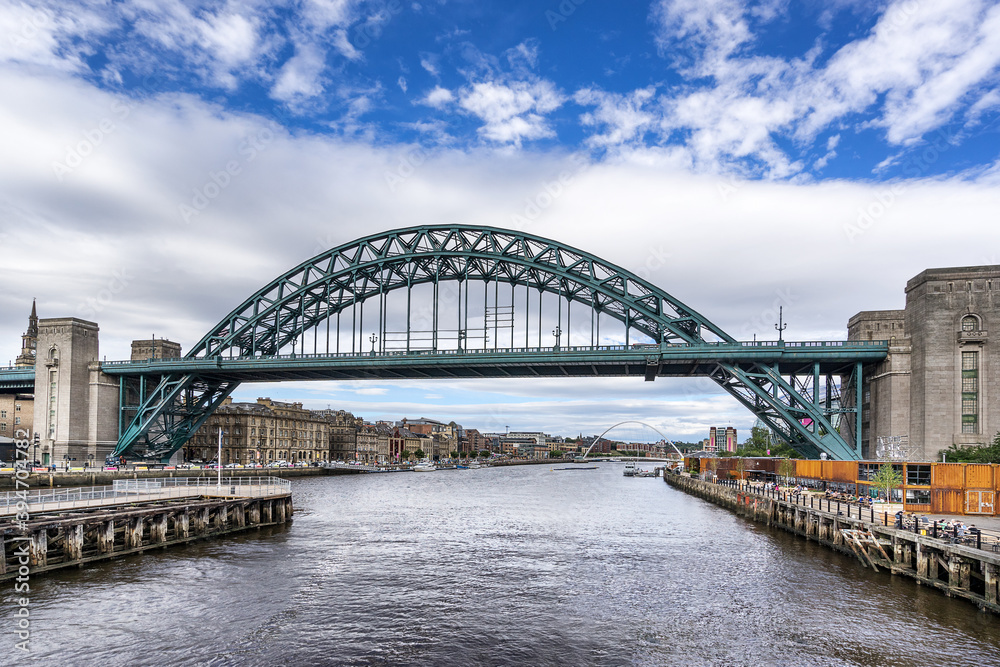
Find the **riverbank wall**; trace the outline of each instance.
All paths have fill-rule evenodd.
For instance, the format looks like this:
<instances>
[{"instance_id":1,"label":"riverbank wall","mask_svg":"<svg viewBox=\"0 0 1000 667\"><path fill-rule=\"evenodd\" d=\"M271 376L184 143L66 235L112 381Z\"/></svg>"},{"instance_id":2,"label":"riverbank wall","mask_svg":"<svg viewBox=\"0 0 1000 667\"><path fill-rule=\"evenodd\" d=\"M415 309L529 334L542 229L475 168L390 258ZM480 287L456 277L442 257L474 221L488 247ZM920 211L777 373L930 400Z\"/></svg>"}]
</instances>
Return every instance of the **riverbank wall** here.
<instances>
[{"instance_id":1,"label":"riverbank wall","mask_svg":"<svg viewBox=\"0 0 1000 667\"><path fill-rule=\"evenodd\" d=\"M710 483L683 475L664 475L665 482L675 488L718 505L750 520L779 528L847 555L856 557L862 566L888 570L891 574L912 578L917 584L933 587L948 596L968 600L984 611L1000 614L1000 553L994 553L959 544L951 544L941 539L911 532L859 517L848 517L835 511L826 511L797 503L785 496L775 497L734 486Z\"/></svg>"}]
</instances>

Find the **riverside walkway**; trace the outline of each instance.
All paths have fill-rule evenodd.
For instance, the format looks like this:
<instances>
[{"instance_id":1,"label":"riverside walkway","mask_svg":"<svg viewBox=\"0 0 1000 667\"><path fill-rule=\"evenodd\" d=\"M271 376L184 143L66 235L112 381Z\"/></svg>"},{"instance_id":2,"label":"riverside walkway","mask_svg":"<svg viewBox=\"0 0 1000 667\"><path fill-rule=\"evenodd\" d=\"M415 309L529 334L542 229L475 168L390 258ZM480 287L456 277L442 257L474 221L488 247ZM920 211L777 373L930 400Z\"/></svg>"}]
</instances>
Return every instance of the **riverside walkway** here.
<instances>
[{"instance_id":1,"label":"riverside walkway","mask_svg":"<svg viewBox=\"0 0 1000 667\"><path fill-rule=\"evenodd\" d=\"M112 486L82 487L65 489L13 491L0 495L0 517L25 513L32 515L43 512L66 511L126 505L172 499L201 497L244 498L258 498L289 495L291 488L291 481L273 477L250 478L244 477L229 477L220 479L180 477L176 478L115 480Z\"/></svg>"},{"instance_id":2,"label":"riverside walkway","mask_svg":"<svg viewBox=\"0 0 1000 667\"><path fill-rule=\"evenodd\" d=\"M177 478L118 480L111 486L11 492L0 498L0 580L15 577L28 577L38 573L139 553L143 551L236 532L283 525L292 519L291 481L271 477L235 478Z\"/></svg>"}]
</instances>

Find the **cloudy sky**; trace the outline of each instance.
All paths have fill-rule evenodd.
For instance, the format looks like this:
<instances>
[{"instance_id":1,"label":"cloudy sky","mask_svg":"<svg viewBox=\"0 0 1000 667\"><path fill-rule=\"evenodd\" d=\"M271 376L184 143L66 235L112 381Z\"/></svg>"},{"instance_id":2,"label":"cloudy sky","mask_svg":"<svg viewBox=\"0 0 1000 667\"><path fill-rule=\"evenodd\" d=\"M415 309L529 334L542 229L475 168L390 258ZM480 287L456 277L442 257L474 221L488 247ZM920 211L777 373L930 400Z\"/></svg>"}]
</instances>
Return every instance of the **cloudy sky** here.
<instances>
[{"instance_id":1,"label":"cloudy sky","mask_svg":"<svg viewBox=\"0 0 1000 667\"><path fill-rule=\"evenodd\" d=\"M102 356L126 359L131 339L166 336L189 348L228 311L273 277L325 249L369 233L416 224L457 223L514 226L576 246L643 274L738 338L773 338L777 306L784 307L788 340L843 339L848 318L859 310L903 307L905 281L928 267L998 264L1000 5L990 2L657 0L653 2L590 0L387 0L32 2L4 1L0 11L0 364L16 357L33 296L41 317L77 316L100 323ZM618 380L475 383L311 383L240 387L237 400L265 396L353 410L367 418L433 416L484 429L529 428L564 434L596 432L620 419L645 419L680 441L706 437L710 424L749 428L754 418L709 382Z\"/></svg>"}]
</instances>

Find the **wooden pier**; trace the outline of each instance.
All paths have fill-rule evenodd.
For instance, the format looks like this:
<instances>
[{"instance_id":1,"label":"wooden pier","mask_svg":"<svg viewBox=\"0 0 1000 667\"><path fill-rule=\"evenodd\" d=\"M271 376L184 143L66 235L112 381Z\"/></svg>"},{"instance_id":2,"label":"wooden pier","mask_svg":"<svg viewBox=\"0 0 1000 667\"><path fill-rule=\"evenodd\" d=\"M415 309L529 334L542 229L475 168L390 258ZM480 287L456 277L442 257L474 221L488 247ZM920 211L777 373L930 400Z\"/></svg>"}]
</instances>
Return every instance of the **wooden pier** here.
<instances>
[{"instance_id":1,"label":"wooden pier","mask_svg":"<svg viewBox=\"0 0 1000 667\"><path fill-rule=\"evenodd\" d=\"M269 526L281 525L291 520L293 508L290 489L271 484L263 489L246 484L220 487L193 488L184 497L166 498L155 496L135 499L127 504L109 502L105 507L94 507L92 499L77 507L45 511L43 502L28 506L28 518L14 516L0 517L0 580L40 573L212 537Z\"/></svg>"},{"instance_id":2,"label":"wooden pier","mask_svg":"<svg viewBox=\"0 0 1000 667\"><path fill-rule=\"evenodd\" d=\"M951 597L966 599L986 611L1000 614L1000 554L958 544L950 544L942 540L855 517L846 517L839 514L721 484L714 484L681 475L667 474L664 478L666 483L758 522L779 528L857 558L862 566L888 570L891 574L906 576L923 585L932 587Z\"/></svg>"}]
</instances>

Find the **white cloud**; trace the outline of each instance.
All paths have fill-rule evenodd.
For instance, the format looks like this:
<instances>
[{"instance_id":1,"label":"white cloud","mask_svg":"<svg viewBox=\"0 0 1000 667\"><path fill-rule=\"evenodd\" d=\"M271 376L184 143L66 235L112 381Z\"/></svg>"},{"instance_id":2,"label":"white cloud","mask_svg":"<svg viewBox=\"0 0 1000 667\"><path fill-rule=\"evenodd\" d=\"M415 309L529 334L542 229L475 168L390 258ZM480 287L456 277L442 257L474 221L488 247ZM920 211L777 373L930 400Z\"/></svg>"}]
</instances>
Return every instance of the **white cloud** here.
<instances>
[{"instance_id":1,"label":"white cloud","mask_svg":"<svg viewBox=\"0 0 1000 667\"><path fill-rule=\"evenodd\" d=\"M605 134L595 134L588 137L587 143L593 146L616 146L636 142L642 139L644 133L654 125L657 116L645 108L655 95L655 88L652 86L634 91L630 94L623 95L588 89L579 90L573 98L576 103L585 106L596 106L595 111L584 114L581 118L581 123L585 126L602 126L607 128Z\"/></svg>"},{"instance_id":2,"label":"white cloud","mask_svg":"<svg viewBox=\"0 0 1000 667\"><path fill-rule=\"evenodd\" d=\"M483 137L493 142L520 146L522 140L549 137L554 135L543 115L556 109L563 104L564 99L551 82L542 80L535 82L518 81L507 84L492 81L477 83L462 91L459 104L462 108L479 117L485 124L479 131Z\"/></svg>"},{"instance_id":3,"label":"white cloud","mask_svg":"<svg viewBox=\"0 0 1000 667\"><path fill-rule=\"evenodd\" d=\"M751 54L755 40L750 19L765 23L780 15L775 10L748 9L735 0L663 0L652 9L662 52L693 83L663 95L662 140L682 141L697 166L719 172L741 164L746 172L781 178L795 175L805 166L777 144L778 137L792 140L806 148L821 132L849 121L853 113L875 113L869 124L884 129L888 142L906 146L953 119L965 101L988 98L983 86L995 86L1000 56L1000 6L978 1L959 3L919 3L900 0L887 6L869 35L841 47L823 66L815 65L822 49L816 46L800 58L787 60ZM820 169L827 163L822 157L814 165Z\"/></svg>"},{"instance_id":4,"label":"white cloud","mask_svg":"<svg viewBox=\"0 0 1000 667\"><path fill-rule=\"evenodd\" d=\"M325 66L325 54L322 50L311 43L303 43L296 46L296 54L284 64L271 91L271 96L276 99L293 104L299 101L320 95L324 91L323 73Z\"/></svg>"},{"instance_id":5,"label":"white cloud","mask_svg":"<svg viewBox=\"0 0 1000 667\"><path fill-rule=\"evenodd\" d=\"M454 95L450 90L437 86L426 94L419 102L428 106L440 109L449 104L454 100Z\"/></svg>"}]
</instances>

